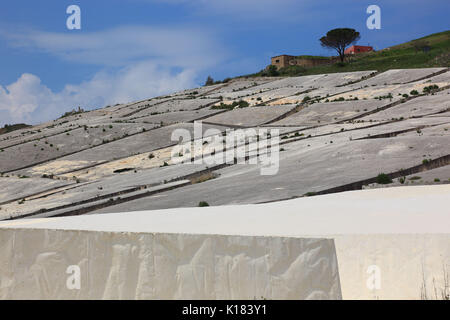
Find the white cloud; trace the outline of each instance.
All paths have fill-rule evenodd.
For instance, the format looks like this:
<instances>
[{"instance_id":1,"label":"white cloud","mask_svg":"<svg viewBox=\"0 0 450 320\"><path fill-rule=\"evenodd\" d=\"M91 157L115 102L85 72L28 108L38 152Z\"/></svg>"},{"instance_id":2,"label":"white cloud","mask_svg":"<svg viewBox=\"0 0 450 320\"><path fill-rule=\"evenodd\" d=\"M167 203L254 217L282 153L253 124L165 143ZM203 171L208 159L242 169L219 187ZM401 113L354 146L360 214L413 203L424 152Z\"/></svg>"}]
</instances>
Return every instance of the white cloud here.
<instances>
[{"instance_id":1,"label":"white cloud","mask_svg":"<svg viewBox=\"0 0 450 320\"><path fill-rule=\"evenodd\" d=\"M186 69L175 74L167 68L161 67L152 62L142 62L115 72L100 71L88 81L74 85L67 85L59 92L54 92L44 85L36 75L24 74L15 82L5 87L0 86L0 124L24 122L33 124L56 118L64 113L78 106L86 108L102 107L109 104L123 103L160 95L195 86L196 71L192 69Z\"/></svg>"},{"instance_id":2,"label":"white cloud","mask_svg":"<svg viewBox=\"0 0 450 320\"><path fill-rule=\"evenodd\" d=\"M219 45L212 34L197 29L185 28L120 27L114 29L92 33L71 34L65 33L29 32L2 34L14 46L24 48L33 52L37 50L44 51L65 61L99 65L99 70L90 79L78 84L68 84L59 92L54 92L42 83L38 75L24 74L15 82L4 87L0 84L0 124L21 122L34 123L53 119L77 106L87 108L102 107L109 104L122 103L156 96L196 86L199 73L224 61L227 53L225 49Z\"/></svg>"},{"instance_id":3,"label":"white cloud","mask_svg":"<svg viewBox=\"0 0 450 320\"><path fill-rule=\"evenodd\" d=\"M151 59L159 64L167 66L190 67L199 67L203 68L211 66L226 55L226 49L216 41L216 35L204 30L185 26L174 27L123 26L102 31L81 33L59 33L36 31L6 33L2 31L2 35L8 39L11 45L36 50L40 50L58 57L67 61L89 64L116 66L123 66L138 61Z\"/></svg>"}]
</instances>

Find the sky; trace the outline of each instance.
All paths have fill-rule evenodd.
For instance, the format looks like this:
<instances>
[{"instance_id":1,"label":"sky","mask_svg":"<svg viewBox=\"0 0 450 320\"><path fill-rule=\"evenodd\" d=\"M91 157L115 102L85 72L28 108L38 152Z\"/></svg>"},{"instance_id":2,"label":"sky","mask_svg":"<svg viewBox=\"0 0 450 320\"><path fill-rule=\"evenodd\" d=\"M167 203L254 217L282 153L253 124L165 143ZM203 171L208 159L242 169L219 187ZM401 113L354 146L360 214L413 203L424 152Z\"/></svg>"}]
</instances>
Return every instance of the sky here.
<instances>
[{"instance_id":1,"label":"sky","mask_svg":"<svg viewBox=\"0 0 450 320\"><path fill-rule=\"evenodd\" d=\"M388 0L384 1L344 0L101 0L3 0L0 5L0 125L18 123L36 124L57 118L64 113L80 106L86 110L149 98L203 85L209 74L216 80L257 72L270 64L270 57L281 54L302 55L334 55L335 53L321 47L318 39L332 29L342 27L354 28L361 33L360 45L369 45L379 49L449 29L450 0ZM370 15L366 11L369 5L378 5L381 10L381 29L369 30L365 23ZM68 30L66 22L70 15L66 11L70 5L78 5L81 11L81 29Z\"/></svg>"}]
</instances>

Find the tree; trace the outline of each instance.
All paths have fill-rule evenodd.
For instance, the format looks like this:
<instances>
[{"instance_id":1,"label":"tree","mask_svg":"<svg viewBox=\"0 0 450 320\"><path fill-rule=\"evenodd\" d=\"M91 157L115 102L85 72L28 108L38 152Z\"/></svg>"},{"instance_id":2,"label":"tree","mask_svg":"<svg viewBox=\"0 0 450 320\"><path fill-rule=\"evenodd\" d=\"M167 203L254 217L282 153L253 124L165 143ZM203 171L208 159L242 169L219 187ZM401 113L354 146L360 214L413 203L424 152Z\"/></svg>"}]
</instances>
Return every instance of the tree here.
<instances>
[{"instance_id":1,"label":"tree","mask_svg":"<svg viewBox=\"0 0 450 320\"><path fill-rule=\"evenodd\" d=\"M209 86L214 84L214 81L212 77L210 76L208 76L206 82L205 81L205 86Z\"/></svg>"},{"instance_id":2,"label":"tree","mask_svg":"<svg viewBox=\"0 0 450 320\"><path fill-rule=\"evenodd\" d=\"M428 52L431 48L428 43L427 41L423 40L414 40L413 42L412 40L412 45L416 53L416 55L419 51Z\"/></svg>"},{"instance_id":3,"label":"tree","mask_svg":"<svg viewBox=\"0 0 450 320\"><path fill-rule=\"evenodd\" d=\"M322 37L320 40L322 47L334 49L338 52L341 62L344 62L345 56L345 48L351 44L353 44L360 39L360 33L354 29L348 28L337 28L339 29L334 29L327 32L326 36Z\"/></svg>"},{"instance_id":4,"label":"tree","mask_svg":"<svg viewBox=\"0 0 450 320\"><path fill-rule=\"evenodd\" d=\"M267 75L272 77L274 76L278 76L279 74L277 67L274 65L269 65L267 68Z\"/></svg>"}]
</instances>

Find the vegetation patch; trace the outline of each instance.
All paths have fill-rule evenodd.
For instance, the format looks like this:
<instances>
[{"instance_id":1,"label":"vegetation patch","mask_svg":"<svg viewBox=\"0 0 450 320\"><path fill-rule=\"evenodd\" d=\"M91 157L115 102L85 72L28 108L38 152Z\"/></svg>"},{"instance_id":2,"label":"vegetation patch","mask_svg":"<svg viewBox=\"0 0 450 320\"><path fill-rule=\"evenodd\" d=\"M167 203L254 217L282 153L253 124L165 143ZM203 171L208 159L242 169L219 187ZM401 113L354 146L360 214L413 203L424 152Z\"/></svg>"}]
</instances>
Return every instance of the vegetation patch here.
<instances>
[{"instance_id":1,"label":"vegetation patch","mask_svg":"<svg viewBox=\"0 0 450 320\"><path fill-rule=\"evenodd\" d=\"M198 205L198 207L209 207L209 204L205 201L200 201Z\"/></svg>"},{"instance_id":2,"label":"vegetation patch","mask_svg":"<svg viewBox=\"0 0 450 320\"><path fill-rule=\"evenodd\" d=\"M393 182L391 178L387 174L383 173L380 173L376 178L376 183L379 184L389 184Z\"/></svg>"},{"instance_id":3,"label":"vegetation patch","mask_svg":"<svg viewBox=\"0 0 450 320\"><path fill-rule=\"evenodd\" d=\"M190 180L192 184L196 184L206 182L206 181L214 179L218 177L218 175L212 172L208 172L208 173L201 174L200 176L195 177L191 179Z\"/></svg>"}]
</instances>

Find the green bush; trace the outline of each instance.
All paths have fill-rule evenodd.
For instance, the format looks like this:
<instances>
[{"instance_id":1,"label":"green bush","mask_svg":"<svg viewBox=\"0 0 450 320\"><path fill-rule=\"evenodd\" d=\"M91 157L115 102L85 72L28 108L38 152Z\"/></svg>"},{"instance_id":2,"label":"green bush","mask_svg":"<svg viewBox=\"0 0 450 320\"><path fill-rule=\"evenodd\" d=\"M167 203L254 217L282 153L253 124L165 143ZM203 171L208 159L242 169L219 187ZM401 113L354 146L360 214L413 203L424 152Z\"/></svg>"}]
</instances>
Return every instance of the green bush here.
<instances>
[{"instance_id":1,"label":"green bush","mask_svg":"<svg viewBox=\"0 0 450 320\"><path fill-rule=\"evenodd\" d=\"M203 86L209 86L214 84L214 81L212 77L210 76L208 76L206 82L205 80L205 85Z\"/></svg>"},{"instance_id":2,"label":"green bush","mask_svg":"<svg viewBox=\"0 0 450 320\"><path fill-rule=\"evenodd\" d=\"M209 207L209 204L205 201L200 201L198 205L198 207Z\"/></svg>"},{"instance_id":3,"label":"green bush","mask_svg":"<svg viewBox=\"0 0 450 320\"><path fill-rule=\"evenodd\" d=\"M438 88L439 90L439 86L435 85L429 85L431 86L424 87L423 90L424 93L429 93L437 90Z\"/></svg>"},{"instance_id":4,"label":"green bush","mask_svg":"<svg viewBox=\"0 0 450 320\"><path fill-rule=\"evenodd\" d=\"M249 103L243 100L240 100L237 104L239 108L244 108L249 106Z\"/></svg>"},{"instance_id":5,"label":"green bush","mask_svg":"<svg viewBox=\"0 0 450 320\"><path fill-rule=\"evenodd\" d=\"M376 177L376 183L381 184L388 184L392 183L392 180L387 174L381 173Z\"/></svg>"},{"instance_id":6,"label":"green bush","mask_svg":"<svg viewBox=\"0 0 450 320\"><path fill-rule=\"evenodd\" d=\"M306 102L312 99L310 98L312 97L306 96L305 96L302 101L302 102Z\"/></svg>"},{"instance_id":7,"label":"green bush","mask_svg":"<svg viewBox=\"0 0 450 320\"><path fill-rule=\"evenodd\" d=\"M267 76L272 77L274 76L278 76L279 74L277 67L273 65L271 65L267 67Z\"/></svg>"}]
</instances>

